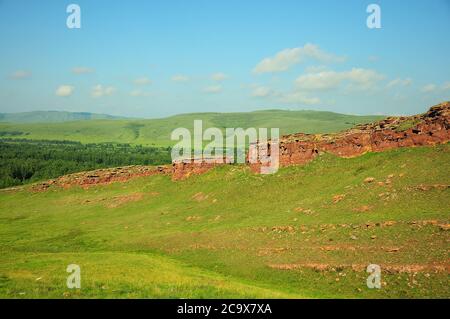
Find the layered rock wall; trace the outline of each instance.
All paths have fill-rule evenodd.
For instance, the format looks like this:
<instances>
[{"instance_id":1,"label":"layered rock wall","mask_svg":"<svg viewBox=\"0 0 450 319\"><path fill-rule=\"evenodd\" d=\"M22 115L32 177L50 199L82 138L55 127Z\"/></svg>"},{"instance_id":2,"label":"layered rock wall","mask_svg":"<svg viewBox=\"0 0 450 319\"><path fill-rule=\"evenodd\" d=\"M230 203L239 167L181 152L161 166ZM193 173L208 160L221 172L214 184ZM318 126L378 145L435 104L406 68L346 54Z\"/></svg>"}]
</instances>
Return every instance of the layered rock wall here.
<instances>
[{"instance_id":1,"label":"layered rock wall","mask_svg":"<svg viewBox=\"0 0 450 319\"><path fill-rule=\"evenodd\" d=\"M226 157L218 157L214 158L199 158L187 159L176 161L172 163L172 180L179 180L184 179L192 175L202 174L217 166L226 164L231 163L230 159Z\"/></svg>"},{"instance_id":2,"label":"layered rock wall","mask_svg":"<svg viewBox=\"0 0 450 319\"><path fill-rule=\"evenodd\" d=\"M389 117L384 120L375 123L359 125L352 129L343 132L332 134L307 134L299 133L283 136L279 143L279 162L280 166L294 165L307 163L323 152L328 152L341 157L352 157L359 156L367 152L378 152L395 148L430 145L449 142L450 138L450 102L445 102L431 108L424 114L406 117ZM259 171L261 167L261 163L248 163L254 172ZM266 145L256 144L250 146L250 152L255 152Z\"/></svg>"}]
</instances>

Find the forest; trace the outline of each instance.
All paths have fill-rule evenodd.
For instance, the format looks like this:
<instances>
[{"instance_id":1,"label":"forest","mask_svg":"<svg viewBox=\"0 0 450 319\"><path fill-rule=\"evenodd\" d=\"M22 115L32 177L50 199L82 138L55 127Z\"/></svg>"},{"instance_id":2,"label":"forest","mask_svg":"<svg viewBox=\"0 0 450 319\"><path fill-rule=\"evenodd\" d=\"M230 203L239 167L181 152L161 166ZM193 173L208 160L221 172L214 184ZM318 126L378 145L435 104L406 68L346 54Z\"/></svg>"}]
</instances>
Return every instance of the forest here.
<instances>
[{"instance_id":1,"label":"forest","mask_svg":"<svg viewBox=\"0 0 450 319\"><path fill-rule=\"evenodd\" d=\"M10 187L52 178L71 173L93 169L131 165L158 165L171 163L170 148L140 146L140 145L102 143L98 144L84 144L72 141L15 139L1 138L0 143L0 188Z\"/></svg>"}]
</instances>

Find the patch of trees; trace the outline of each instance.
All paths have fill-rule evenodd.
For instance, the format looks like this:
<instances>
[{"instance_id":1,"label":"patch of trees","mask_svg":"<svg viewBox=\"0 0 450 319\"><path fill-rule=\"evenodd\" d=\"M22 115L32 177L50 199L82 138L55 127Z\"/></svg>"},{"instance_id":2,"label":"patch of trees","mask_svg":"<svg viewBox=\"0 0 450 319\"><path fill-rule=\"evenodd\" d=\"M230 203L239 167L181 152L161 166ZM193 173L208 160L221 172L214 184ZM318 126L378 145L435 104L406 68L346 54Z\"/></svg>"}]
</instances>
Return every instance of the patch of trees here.
<instances>
[{"instance_id":1,"label":"patch of trees","mask_svg":"<svg viewBox=\"0 0 450 319\"><path fill-rule=\"evenodd\" d=\"M128 144L82 144L78 142L66 141L52 141L17 139L5 139L0 139L0 188L8 187L52 178L71 173L102 168L130 165L158 165L171 163L170 148L147 147L139 145L135 146Z\"/></svg>"},{"instance_id":2,"label":"patch of trees","mask_svg":"<svg viewBox=\"0 0 450 319\"><path fill-rule=\"evenodd\" d=\"M20 131L0 131L0 136L16 136L23 135L24 133ZM30 133L26 133L27 136Z\"/></svg>"}]
</instances>

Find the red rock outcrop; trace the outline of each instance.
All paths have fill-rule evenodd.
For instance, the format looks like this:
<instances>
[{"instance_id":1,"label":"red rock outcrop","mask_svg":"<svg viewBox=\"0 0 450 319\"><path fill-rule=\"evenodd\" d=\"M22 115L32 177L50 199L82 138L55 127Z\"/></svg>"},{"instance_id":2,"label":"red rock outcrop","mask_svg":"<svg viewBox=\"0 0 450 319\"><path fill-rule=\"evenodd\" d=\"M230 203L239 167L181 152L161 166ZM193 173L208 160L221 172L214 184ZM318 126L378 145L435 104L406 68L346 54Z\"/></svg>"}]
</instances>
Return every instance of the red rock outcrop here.
<instances>
[{"instance_id":1,"label":"red rock outcrop","mask_svg":"<svg viewBox=\"0 0 450 319\"><path fill-rule=\"evenodd\" d=\"M378 122L367 124L359 125L349 130L332 134L309 134L299 133L283 136L279 143L279 166L305 164L324 152L328 152L341 157L352 157L359 156L367 152L378 152L394 148L420 146L447 143L450 139L450 102L445 102L430 108L428 112L419 115L404 117L390 117ZM232 163L228 157L214 157L216 158L188 159L174 162L171 166L167 165L155 167L149 166L132 166L98 170L67 175L56 179L34 185L33 189L37 191L45 190L52 185L63 187L69 187L75 185L86 187L97 184L106 184L117 181L125 181L137 177L161 174L171 175L173 180L181 180L193 175L204 173L217 166ZM249 154L257 154L258 150L264 149L270 156L270 144L251 144ZM248 164L253 172L260 172L262 163L249 163L247 159Z\"/></svg>"},{"instance_id":2,"label":"red rock outcrop","mask_svg":"<svg viewBox=\"0 0 450 319\"><path fill-rule=\"evenodd\" d=\"M284 166L307 163L323 152L328 152L341 157L352 157L359 156L367 152L378 152L395 148L430 145L449 142L450 138L450 102L445 102L430 108L428 112L419 115L404 117L389 117L381 121L369 124L364 124L343 132L332 134L309 134L299 133L283 136L279 143L279 166ZM260 163L249 164L252 170L256 172L262 167ZM250 151L254 151L266 145L255 144L250 146Z\"/></svg>"},{"instance_id":3,"label":"red rock outcrop","mask_svg":"<svg viewBox=\"0 0 450 319\"><path fill-rule=\"evenodd\" d=\"M207 158L187 159L173 162L172 167L172 180L181 180L187 178L192 175L202 174L219 165L226 164L232 162L226 157L218 157L214 158Z\"/></svg>"},{"instance_id":4,"label":"red rock outcrop","mask_svg":"<svg viewBox=\"0 0 450 319\"><path fill-rule=\"evenodd\" d=\"M143 166L137 165L113 168L100 169L92 171L75 173L62 176L58 178L35 184L31 187L35 191L44 191L48 189L52 186L67 188L74 186L80 186L84 188L88 188L94 185L103 185L115 182L124 182L139 177L158 175L168 175L172 177L172 180L181 180L193 175L202 174L208 171L217 165L221 165L231 162L225 157L221 158L206 158L200 161L188 160L179 161L175 162L171 165L149 166Z\"/></svg>"},{"instance_id":5,"label":"red rock outcrop","mask_svg":"<svg viewBox=\"0 0 450 319\"><path fill-rule=\"evenodd\" d=\"M135 165L131 166L100 169L92 171L75 173L66 175L44 182L33 185L33 191L43 191L47 189L52 185L67 188L76 185L87 188L93 185L102 184L109 184L113 182L124 182L137 177L150 176L160 174L171 174L171 168L167 166L146 166Z\"/></svg>"}]
</instances>

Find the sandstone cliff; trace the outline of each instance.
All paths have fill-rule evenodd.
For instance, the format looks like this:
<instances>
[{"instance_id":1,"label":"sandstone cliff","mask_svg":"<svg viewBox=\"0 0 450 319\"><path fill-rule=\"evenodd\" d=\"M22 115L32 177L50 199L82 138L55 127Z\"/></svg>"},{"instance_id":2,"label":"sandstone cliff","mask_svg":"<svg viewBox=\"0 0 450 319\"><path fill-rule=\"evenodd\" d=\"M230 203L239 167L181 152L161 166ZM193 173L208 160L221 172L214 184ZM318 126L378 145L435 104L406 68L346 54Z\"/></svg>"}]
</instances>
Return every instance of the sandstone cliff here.
<instances>
[{"instance_id":1,"label":"sandstone cliff","mask_svg":"<svg viewBox=\"0 0 450 319\"><path fill-rule=\"evenodd\" d=\"M389 117L384 120L375 123L359 125L349 130L333 134L307 134L299 133L283 136L279 143L279 165L283 166L307 163L323 152L328 152L341 157L353 157L361 155L367 152L377 152L394 148L431 145L448 142L450 138L450 102L445 102L430 108L428 112L419 115L403 117ZM249 164L252 170L256 172L260 170L261 164ZM266 145L256 144L250 146L251 150L258 149Z\"/></svg>"}]
</instances>

